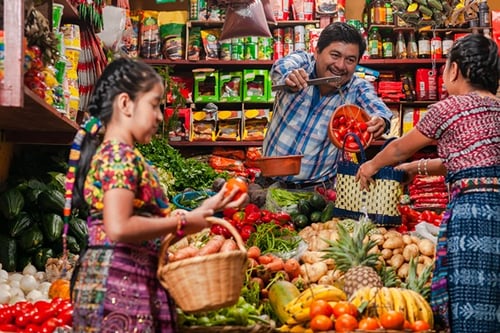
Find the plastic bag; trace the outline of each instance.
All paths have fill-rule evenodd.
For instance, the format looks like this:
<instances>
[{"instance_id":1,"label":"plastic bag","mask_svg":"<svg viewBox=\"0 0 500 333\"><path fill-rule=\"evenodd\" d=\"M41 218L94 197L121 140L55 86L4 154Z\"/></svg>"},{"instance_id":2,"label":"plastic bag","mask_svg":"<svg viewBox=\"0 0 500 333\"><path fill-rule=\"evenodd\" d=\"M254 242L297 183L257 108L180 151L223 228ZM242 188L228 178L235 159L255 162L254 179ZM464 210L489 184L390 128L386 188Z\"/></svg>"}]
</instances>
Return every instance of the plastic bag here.
<instances>
[{"instance_id":1,"label":"plastic bag","mask_svg":"<svg viewBox=\"0 0 500 333\"><path fill-rule=\"evenodd\" d=\"M256 0L248 4L230 4L227 9L226 16L222 29L220 40L221 40L251 36L272 37L266 18L263 5L261 0Z\"/></svg>"},{"instance_id":2,"label":"plastic bag","mask_svg":"<svg viewBox=\"0 0 500 333\"><path fill-rule=\"evenodd\" d=\"M431 241L435 244L437 244L437 236L440 228L430 223L424 222L420 222L415 226L415 230L414 234L415 234L420 237L427 239Z\"/></svg>"}]
</instances>

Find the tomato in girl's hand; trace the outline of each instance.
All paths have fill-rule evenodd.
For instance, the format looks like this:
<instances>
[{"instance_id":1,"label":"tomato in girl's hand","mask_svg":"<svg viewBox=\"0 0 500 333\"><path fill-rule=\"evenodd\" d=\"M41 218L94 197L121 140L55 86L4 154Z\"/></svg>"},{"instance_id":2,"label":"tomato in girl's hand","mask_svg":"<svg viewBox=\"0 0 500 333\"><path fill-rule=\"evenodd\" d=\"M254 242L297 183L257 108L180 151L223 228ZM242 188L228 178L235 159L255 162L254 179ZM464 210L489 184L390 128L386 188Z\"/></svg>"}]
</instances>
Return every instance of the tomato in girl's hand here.
<instances>
[{"instance_id":1,"label":"tomato in girl's hand","mask_svg":"<svg viewBox=\"0 0 500 333\"><path fill-rule=\"evenodd\" d=\"M246 181L238 177L234 177L236 178L231 178L226 182L226 186L227 190L224 196L228 196L233 190L233 189L237 188L238 190L237 194L234 196L233 200L237 200L243 194L248 192L248 186Z\"/></svg>"}]
</instances>

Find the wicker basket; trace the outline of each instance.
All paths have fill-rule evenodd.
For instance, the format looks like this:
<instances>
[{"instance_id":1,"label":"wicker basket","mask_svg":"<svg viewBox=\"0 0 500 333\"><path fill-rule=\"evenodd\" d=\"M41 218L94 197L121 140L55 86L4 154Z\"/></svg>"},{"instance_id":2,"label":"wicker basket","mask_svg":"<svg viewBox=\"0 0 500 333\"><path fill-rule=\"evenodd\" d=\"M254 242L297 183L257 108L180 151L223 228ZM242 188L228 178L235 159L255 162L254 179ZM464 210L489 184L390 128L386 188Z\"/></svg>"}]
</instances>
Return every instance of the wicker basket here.
<instances>
[{"instance_id":1,"label":"wicker basket","mask_svg":"<svg viewBox=\"0 0 500 333\"><path fill-rule=\"evenodd\" d=\"M170 242L174 239L174 235L168 235L162 242L157 276L162 286L168 290L178 306L186 313L191 313L215 310L236 304L240 295L243 286L247 264L247 253L244 243L237 230L229 223L221 218L209 217L208 222L218 224L228 229L234 238L238 246L238 250L184 259L170 263L166 263L168 256L167 252Z\"/></svg>"}]
</instances>

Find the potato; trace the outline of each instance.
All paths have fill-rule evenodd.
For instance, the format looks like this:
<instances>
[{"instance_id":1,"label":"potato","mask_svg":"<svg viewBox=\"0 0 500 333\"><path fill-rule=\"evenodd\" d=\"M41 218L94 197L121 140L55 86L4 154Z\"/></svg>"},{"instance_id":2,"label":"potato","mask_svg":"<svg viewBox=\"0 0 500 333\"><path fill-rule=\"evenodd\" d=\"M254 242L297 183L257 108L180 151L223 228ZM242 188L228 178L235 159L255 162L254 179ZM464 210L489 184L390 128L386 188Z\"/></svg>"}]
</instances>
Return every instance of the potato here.
<instances>
[{"instance_id":1,"label":"potato","mask_svg":"<svg viewBox=\"0 0 500 333\"><path fill-rule=\"evenodd\" d=\"M430 265L434 265L434 259L431 258L427 256L423 255L422 255L420 256L419 257L419 263L421 263L427 266Z\"/></svg>"},{"instance_id":2,"label":"potato","mask_svg":"<svg viewBox=\"0 0 500 333\"><path fill-rule=\"evenodd\" d=\"M402 247L398 247L400 248L393 249L393 255L397 254L401 254L403 253L403 249Z\"/></svg>"},{"instance_id":3,"label":"potato","mask_svg":"<svg viewBox=\"0 0 500 333\"><path fill-rule=\"evenodd\" d=\"M409 268L409 264L407 263L405 263L401 265L401 266L397 271L397 275L402 279L406 278L408 275Z\"/></svg>"},{"instance_id":4,"label":"potato","mask_svg":"<svg viewBox=\"0 0 500 333\"><path fill-rule=\"evenodd\" d=\"M385 240L383 235L381 234L374 234L372 235L371 235L370 239L374 241L378 246L382 246Z\"/></svg>"},{"instance_id":5,"label":"potato","mask_svg":"<svg viewBox=\"0 0 500 333\"><path fill-rule=\"evenodd\" d=\"M404 261L404 258L402 254L396 254L394 255L393 255L389 262L390 265L396 270L403 265Z\"/></svg>"},{"instance_id":6,"label":"potato","mask_svg":"<svg viewBox=\"0 0 500 333\"><path fill-rule=\"evenodd\" d=\"M427 256L432 257L434 256L435 248L435 244L431 241L427 239L422 239L418 245L419 249L421 253Z\"/></svg>"},{"instance_id":7,"label":"potato","mask_svg":"<svg viewBox=\"0 0 500 333\"><path fill-rule=\"evenodd\" d=\"M407 245L411 244L413 243L410 235L406 234L405 234L401 237L403 238L403 242Z\"/></svg>"},{"instance_id":8,"label":"potato","mask_svg":"<svg viewBox=\"0 0 500 333\"><path fill-rule=\"evenodd\" d=\"M392 229L385 233L384 235L385 239L394 238L394 237L401 238L402 236L402 234L396 230Z\"/></svg>"},{"instance_id":9,"label":"potato","mask_svg":"<svg viewBox=\"0 0 500 333\"><path fill-rule=\"evenodd\" d=\"M327 274L328 270L326 263L322 262L317 262L313 264L305 264L301 265L300 271L300 275L307 281L305 282L313 283L317 282L321 277Z\"/></svg>"},{"instance_id":10,"label":"potato","mask_svg":"<svg viewBox=\"0 0 500 333\"><path fill-rule=\"evenodd\" d=\"M386 260L391 258L393 255L393 251L390 249L383 249L381 252L382 257Z\"/></svg>"},{"instance_id":11,"label":"potato","mask_svg":"<svg viewBox=\"0 0 500 333\"><path fill-rule=\"evenodd\" d=\"M406 262L409 262L411 258L414 258L418 256L419 254L419 249L417 245L415 244L409 244L408 246L407 244L403 250L403 257L404 257Z\"/></svg>"},{"instance_id":12,"label":"potato","mask_svg":"<svg viewBox=\"0 0 500 333\"><path fill-rule=\"evenodd\" d=\"M402 248L404 245L404 243L401 236L393 236L395 237L386 238L385 242L383 244L383 248L391 249Z\"/></svg>"}]
</instances>

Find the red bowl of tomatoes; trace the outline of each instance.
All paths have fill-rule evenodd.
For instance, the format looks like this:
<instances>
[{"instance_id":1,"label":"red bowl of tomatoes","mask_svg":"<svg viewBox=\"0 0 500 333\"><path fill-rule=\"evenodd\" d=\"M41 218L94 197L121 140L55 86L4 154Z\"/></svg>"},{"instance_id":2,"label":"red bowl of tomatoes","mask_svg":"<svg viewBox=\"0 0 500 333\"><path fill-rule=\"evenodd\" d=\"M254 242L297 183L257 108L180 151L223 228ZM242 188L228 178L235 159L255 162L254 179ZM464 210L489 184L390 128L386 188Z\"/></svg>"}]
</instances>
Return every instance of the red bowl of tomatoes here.
<instances>
[{"instance_id":1,"label":"red bowl of tomatoes","mask_svg":"<svg viewBox=\"0 0 500 333\"><path fill-rule=\"evenodd\" d=\"M360 147L352 135L347 136L348 133L353 133L357 135L361 142L362 146L366 149L371 143L373 139L373 134L367 131L367 123L370 119L368 113L358 106L351 104L345 104L338 107L331 116L328 126L328 134L331 141L335 146L346 151L356 153L360 151Z\"/></svg>"}]
</instances>

